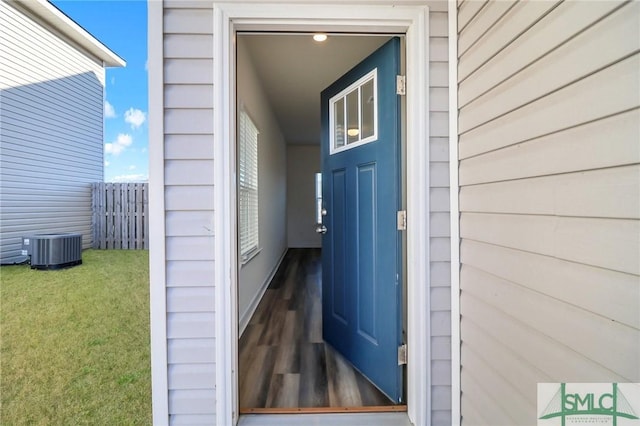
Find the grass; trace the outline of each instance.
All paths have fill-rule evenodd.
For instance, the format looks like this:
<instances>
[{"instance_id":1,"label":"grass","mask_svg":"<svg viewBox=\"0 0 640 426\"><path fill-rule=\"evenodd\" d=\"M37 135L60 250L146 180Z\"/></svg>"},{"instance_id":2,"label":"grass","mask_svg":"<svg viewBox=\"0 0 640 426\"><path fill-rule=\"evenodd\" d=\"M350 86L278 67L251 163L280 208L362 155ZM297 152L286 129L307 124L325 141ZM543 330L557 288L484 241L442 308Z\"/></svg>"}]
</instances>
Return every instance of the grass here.
<instances>
[{"instance_id":1,"label":"grass","mask_svg":"<svg viewBox=\"0 0 640 426\"><path fill-rule=\"evenodd\" d=\"M31 270L29 266L1 266L0 272L0 425L151 425L151 393L149 339L149 296L148 251L108 251L88 250L83 252L83 264L72 268L54 271Z\"/></svg>"}]
</instances>

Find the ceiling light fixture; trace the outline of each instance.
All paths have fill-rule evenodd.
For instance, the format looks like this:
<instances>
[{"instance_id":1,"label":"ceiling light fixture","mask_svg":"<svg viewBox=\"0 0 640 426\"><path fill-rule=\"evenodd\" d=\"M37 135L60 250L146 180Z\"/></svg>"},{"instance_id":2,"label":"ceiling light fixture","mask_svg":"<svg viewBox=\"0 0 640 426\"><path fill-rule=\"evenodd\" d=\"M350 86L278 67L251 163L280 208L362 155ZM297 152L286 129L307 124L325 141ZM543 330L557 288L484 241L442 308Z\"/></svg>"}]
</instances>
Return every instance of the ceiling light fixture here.
<instances>
[{"instance_id":1,"label":"ceiling light fixture","mask_svg":"<svg viewBox=\"0 0 640 426\"><path fill-rule=\"evenodd\" d=\"M359 129L355 128L351 128L347 130L347 135L351 137L354 137L359 135Z\"/></svg>"},{"instance_id":2,"label":"ceiling light fixture","mask_svg":"<svg viewBox=\"0 0 640 426\"><path fill-rule=\"evenodd\" d=\"M318 33L313 35L313 39L317 42L323 42L327 39L327 35L322 33Z\"/></svg>"}]
</instances>

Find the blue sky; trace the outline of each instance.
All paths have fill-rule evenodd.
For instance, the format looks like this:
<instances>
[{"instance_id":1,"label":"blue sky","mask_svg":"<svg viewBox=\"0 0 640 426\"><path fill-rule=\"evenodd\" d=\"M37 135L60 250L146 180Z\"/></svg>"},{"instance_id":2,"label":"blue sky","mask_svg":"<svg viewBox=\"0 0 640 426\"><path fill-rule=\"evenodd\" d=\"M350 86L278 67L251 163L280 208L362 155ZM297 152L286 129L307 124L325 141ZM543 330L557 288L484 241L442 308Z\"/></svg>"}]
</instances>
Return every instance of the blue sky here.
<instances>
[{"instance_id":1,"label":"blue sky","mask_svg":"<svg viewBox=\"0 0 640 426\"><path fill-rule=\"evenodd\" d=\"M105 145L105 181L146 181L148 177L148 123L147 118L148 108L147 85L147 3L143 0L102 1L98 0L51 0L54 5L127 62L126 68L107 68L106 72L104 141Z\"/></svg>"}]
</instances>

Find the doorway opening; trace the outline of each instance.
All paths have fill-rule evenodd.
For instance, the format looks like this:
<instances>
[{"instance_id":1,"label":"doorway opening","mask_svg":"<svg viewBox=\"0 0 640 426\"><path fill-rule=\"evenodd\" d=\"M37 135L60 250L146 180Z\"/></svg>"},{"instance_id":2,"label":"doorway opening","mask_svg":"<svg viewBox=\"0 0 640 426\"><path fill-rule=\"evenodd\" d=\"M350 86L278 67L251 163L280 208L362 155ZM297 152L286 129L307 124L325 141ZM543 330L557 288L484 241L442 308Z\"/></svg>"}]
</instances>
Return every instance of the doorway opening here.
<instances>
[{"instance_id":1,"label":"doorway opening","mask_svg":"<svg viewBox=\"0 0 640 426\"><path fill-rule=\"evenodd\" d=\"M244 256L240 240L238 260L239 363L238 390L240 413L302 411L306 408L325 412L406 410L406 406L390 400L372 384L338 352L323 341L321 319L321 255L322 237L316 233L315 178L321 167L320 92L391 38L390 34L332 34L322 43L316 42L309 33L285 34L281 33L239 32L236 39L236 117L249 115L259 133L257 154L259 183L258 212L259 243L251 256ZM239 211L239 235L244 235L243 228L246 217ZM242 188L238 188L239 210L244 209ZM239 165L240 181L244 180L245 166ZM237 133L239 144L244 132L239 127ZM242 163L240 148L237 154Z\"/></svg>"},{"instance_id":2,"label":"doorway opening","mask_svg":"<svg viewBox=\"0 0 640 426\"><path fill-rule=\"evenodd\" d=\"M235 160L235 109L236 105L235 54L236 33L243 31L271 31L381 33L405 33L407 42L407 61L406 130L407 216L409 220L407 235L407 356L411 361L407 367L407 413L403 417L375 415L368 422L360 414L357 420L369 424L385 418L393 424L429 424L431 409L431 366L430 359L431 319L429 313L429 194L424 189L429 187L429 149L425 141L429 140L429 7L422 6L360 5L356 7L343 5L261 3L259 7L238 3L214 3L214 12L213 79L215 88L214 99L214 153L218 167L214 168L216 206L219 206L214 255L216 260L215 281L222 284L215 287L216 334L215 403L216 419L225 424L238 424L238 401L237 347L238 339L238 301L237 274ZM322 421L330 420L335 425L351 421L353 415L338 414L327 417L323 414ZM248 426L250 416L245 416L240 423ZM268 417L277 423L279 416ZM264 424L261 419L254 424Z\"/></svg>"}]
</instances>

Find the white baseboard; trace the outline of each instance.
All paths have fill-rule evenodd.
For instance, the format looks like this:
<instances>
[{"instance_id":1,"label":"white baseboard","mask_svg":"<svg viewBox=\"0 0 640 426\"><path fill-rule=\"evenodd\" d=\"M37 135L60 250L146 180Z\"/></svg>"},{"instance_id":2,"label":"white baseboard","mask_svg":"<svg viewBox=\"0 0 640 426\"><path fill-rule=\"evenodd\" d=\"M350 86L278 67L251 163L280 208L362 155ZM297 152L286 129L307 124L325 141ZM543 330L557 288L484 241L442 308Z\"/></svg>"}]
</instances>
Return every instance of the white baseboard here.
<instances>
[{"instance_id":1,"label":"white baseboard","mask_svg":"<svg viewBox=\"0 0 640 426\"><path fill-rule=\"evenodd\" d=\"M240 316L238 325L239 329L239 337L241 337L245 330L259 303L263 297L268 287L278 270L289 248L285 248L285 249L271 272L261 285L259 290L253 298L245 310Z\"/></svg>"}]
</instances>

